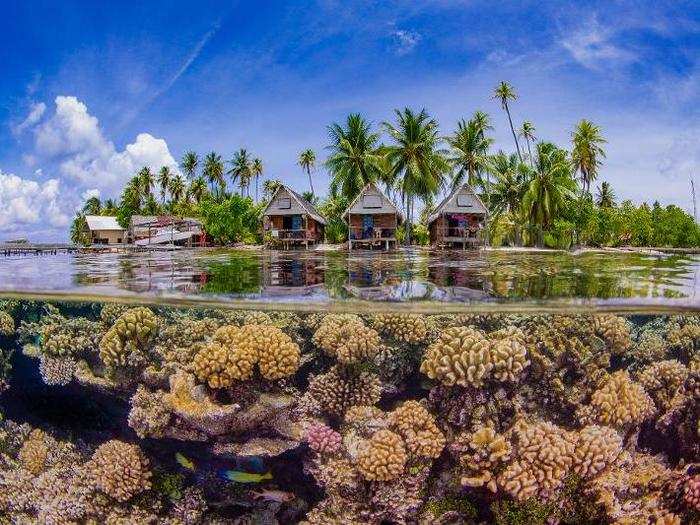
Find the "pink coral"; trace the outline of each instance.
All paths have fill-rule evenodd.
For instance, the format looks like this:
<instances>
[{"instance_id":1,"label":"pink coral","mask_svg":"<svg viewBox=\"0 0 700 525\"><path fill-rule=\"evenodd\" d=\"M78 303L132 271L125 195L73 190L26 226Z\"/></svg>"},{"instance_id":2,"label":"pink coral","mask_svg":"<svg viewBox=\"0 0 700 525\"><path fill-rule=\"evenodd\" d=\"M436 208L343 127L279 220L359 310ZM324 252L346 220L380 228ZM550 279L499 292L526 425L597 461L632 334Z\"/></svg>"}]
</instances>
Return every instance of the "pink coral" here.
<instances>
[{"instance_id":1,"label":"pink coral","mask_svg":"<svg viewBox=\"0 0 700 525\"><path fill-rule=\"evenodd\" d=\"M700 511L700 475L695 475L687 479L684 485L683 492L683 498L686 504L691 508Z\"/></svg>"},{"instance_id":2,"label":"pink coral","mask_svg":"<svg viewBox=\"0 0 700 525\"><path fill-rule=\"evenodd\" d=\"M340 450L341 440L342 439L340 434L326 425L321 423L317 423L310 426L307 431L306 436L307 441L311 449L320 454L332 454L337 452Z\"/></svg>"}]
</instances>

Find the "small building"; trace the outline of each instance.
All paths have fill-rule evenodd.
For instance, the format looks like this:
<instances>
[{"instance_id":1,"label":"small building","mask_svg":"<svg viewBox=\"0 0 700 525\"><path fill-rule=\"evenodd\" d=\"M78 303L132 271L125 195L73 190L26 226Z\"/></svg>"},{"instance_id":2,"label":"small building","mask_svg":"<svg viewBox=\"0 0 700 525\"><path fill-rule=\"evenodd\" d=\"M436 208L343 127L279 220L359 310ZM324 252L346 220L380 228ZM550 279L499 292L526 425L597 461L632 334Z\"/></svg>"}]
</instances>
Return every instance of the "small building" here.
<instances>
[{"instance_id":1,"label":"small building","mask_svg":"<svg viewBox=\"0 0 700 525\"><path fill-rule=\"evenodd\" d=\"M307 247L323 242L325 233L326 219L318 212L314 206L297 193L285 185L280 185L263 212L263 231L266 243L274 247L281 247L285 249L297 246Z\"/></svg>"},{"instance_id":2,"label":"small building","mask_svg":"<svg viewBox=\"0 0 700 525\"><path fill-rule=\"evenodd\" d=\"M206 244L206 235L202 223L198 219L186 217L178 217L169 215L153 216L133 215L130 220L127 236L128 242L140 246L170 244L180 246L202 246Z\"/></svg>"},{"instance_id":3,"label":"small building","mask_svg":"<svg viewBox=\"0 0 700 525\"><path fill-rule=\"evenodd\" d=\"M484 229L488 214L487 208L468 183L464 183L457 187L438 205L433 213L428 218L428 225L431 245L442 247L475 247L482 246L485 241Z\"/></svg>"},{"instance_id":4,"label":"small building","mask_svg":"<svg viewBox=\"0 0 700 525\"><path fill-rule=\"evenodd\" d=\"M365 186L343 214L343 218L348 225L348 245L350 250L357 246L371 248L377 247L387 249L396 246L396 230L403 221L403 216L396 205L372 182Z\"/></svg>"},{"instance_id":5,"label":"small building","mask_svg":"<svg viewBox=\"0 0 700 525\"><path fill-rule=\"evenodd\" d=\"M86 215L85 217L87 228L87 232L90 237L90 244L101 244L105 245L118 244L126 243L126 229L122 228L117 221L117 217L110 216Z\"/></svg>"}]
</instances>

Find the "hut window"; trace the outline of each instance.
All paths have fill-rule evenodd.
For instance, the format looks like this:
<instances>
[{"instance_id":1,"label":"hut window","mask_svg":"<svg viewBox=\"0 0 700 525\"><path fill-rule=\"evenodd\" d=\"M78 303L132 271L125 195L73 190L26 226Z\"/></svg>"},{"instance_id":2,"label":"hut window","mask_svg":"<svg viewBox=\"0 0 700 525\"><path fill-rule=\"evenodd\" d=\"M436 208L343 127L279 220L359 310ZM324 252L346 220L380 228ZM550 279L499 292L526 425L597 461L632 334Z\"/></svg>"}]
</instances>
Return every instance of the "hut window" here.
<instances>
[{"instance_id":1,"label":"hut window","mask_svg":"<svg viewBox=\"0 0 700 525\"><path fill-rule=\"evenodd\" d=\"M458 195L457 198L457 206L460 207L472 207L471 199L471 195Z\"/></svg>"},{"instance_id":2,"label":"hut window","mask_svg":"<svg viewBox=\"0 0 700 525\"><path fill-rule=\"evenodd\" d=\"M363 208L382 208L381 197L377 195L367 195L363 197Z\"/></svg>"},{"instance_id":3,"label":"hut window","mask_svg":"<svg viewBox=\"0 0 700 525\"><path fill-rule=\"evenodd\" d=\"M278 208L281 209L290 209L291 207L291 199L289 198L280 198L278 201Z\"/></svg>"}]
</instances>

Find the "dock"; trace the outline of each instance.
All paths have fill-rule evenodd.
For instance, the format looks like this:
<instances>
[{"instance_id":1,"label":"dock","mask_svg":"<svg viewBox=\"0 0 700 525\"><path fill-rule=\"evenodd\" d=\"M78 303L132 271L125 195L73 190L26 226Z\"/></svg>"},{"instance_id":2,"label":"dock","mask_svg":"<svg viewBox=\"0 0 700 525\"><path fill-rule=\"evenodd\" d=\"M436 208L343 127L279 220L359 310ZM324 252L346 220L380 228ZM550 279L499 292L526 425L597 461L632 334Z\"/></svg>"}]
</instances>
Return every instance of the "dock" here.
<instances>
[{"instance_id":1,"label":"dock","mask_svg":"<svg viewBox=\"0 0 700 525\"><path fill-rule=\"evenodd\" d=\"M73 244L63 243L34 243L24 242L20 243L8 242L0 242L0 251L4 256L27 255L55 255L61 253L73 253L78 251L79 247Z\"/></svg>"}]
</instances>

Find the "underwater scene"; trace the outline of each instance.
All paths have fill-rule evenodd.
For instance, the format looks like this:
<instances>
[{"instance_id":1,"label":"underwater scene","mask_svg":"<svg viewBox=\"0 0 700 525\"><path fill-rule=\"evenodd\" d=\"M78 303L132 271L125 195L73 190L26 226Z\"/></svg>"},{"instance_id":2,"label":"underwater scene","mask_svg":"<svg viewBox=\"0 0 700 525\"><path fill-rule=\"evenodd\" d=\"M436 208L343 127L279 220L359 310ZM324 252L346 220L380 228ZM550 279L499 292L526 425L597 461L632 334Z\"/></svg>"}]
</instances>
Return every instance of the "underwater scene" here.
<instances>
[{"instance_id":1,"label":"underwater scene","mask_svg":"<svg viewBox=\"0 0 700 525\"><path fill-rule=\"evenodd\" d=\"M517 312L495 313L423 311L419 313L396 307L304 311L300 308L175 306L144 300L137 304L9 299L0 300L0 523L351 524L415 523L426 524L675 524L700 522L700 318L691 312Z\"/></svg>"}]
</instances>

